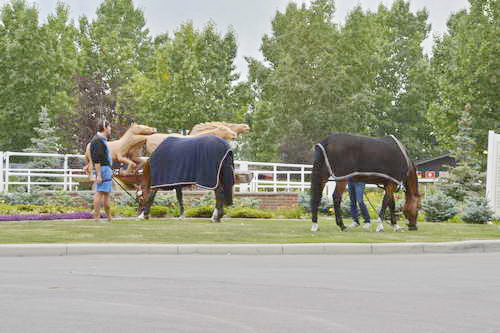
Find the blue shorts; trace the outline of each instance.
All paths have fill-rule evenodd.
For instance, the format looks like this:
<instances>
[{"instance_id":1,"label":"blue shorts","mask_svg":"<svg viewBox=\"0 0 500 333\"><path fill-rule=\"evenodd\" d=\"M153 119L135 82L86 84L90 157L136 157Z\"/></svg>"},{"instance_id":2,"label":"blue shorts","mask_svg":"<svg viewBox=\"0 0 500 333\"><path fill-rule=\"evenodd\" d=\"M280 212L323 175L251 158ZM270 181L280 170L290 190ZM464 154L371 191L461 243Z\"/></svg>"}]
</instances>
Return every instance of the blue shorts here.
<instances>
[{"instance_id":1,"label":"blue shorts","mask_svg":"<svg viewBox=\"0 0 500 333\"><path fill-rule=\"evenodd\" d=\"M96 184L96 191L99 192L112 192L112 170L110 166L101 166L101 174L103 182L100 184Z\"/></svg>"}]
</instances>

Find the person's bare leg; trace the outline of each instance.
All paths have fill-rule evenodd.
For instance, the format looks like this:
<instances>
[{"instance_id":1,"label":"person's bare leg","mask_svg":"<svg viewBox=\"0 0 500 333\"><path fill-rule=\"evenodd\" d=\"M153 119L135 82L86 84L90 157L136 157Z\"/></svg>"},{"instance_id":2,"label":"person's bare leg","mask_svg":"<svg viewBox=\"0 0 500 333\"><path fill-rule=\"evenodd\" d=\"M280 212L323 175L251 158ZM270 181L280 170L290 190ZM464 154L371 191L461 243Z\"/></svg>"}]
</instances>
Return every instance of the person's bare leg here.
<instances>
[{"instance_id":1,"label":"person's bare leg","mask_svg":"<svg viewBox=\"0 0 500 333\"><path fill-rule=\"evenodd\" d=\"M112 223L112 218L110 206L110 201L109 196L110 198L110 193L103 193L103 202L105 211L107 215L108 222Z\"/></svg>"},{"instance_id":2,"label":"person's bare leg","mask_svg":"<svg viewBox=\"0 0 500 333\"><path fill-rule=\"evenodd\" d=\"M94 202L93 200L94 210L94 216L95 222L99 222L100 216L101 195L101 192L96 192L94 196Z\"/></svg>"}]
</instances>

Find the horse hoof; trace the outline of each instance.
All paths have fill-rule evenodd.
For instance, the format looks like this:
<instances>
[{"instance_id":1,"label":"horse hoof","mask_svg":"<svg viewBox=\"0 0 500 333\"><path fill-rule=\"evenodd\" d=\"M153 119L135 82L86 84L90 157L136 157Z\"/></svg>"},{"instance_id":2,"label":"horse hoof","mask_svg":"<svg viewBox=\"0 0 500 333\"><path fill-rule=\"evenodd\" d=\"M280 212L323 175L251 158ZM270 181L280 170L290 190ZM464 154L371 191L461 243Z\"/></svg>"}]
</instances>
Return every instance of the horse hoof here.
<instances>
[{"instance_id":1,"label":"horse hoof","mask_svg":"<svg viewBox=\"0 0 500 333\"><path fill-rule=\"evenodd\" d=\"M139 215L138 215L136 219L139 220L144 220L145 216L144 218L144 212L143 212Z\"/></svg>"},{"instance_id":2,"label":"horse hoof","mask_svg":"<svg viewBox=\"0 0 500 333\"><path fill-rule=\"evenodd\" d=\"M181 215L178 217L180 220L184 220L185 219L185 215Z\"/></svg>"},{"instance_id":3,"label":"horse hoof","mask_svg":"<svg viewBox=\"0 0 500 333\"><path fill-rule=\"evenodd\" d=\"M319 230L319 227L317 223L312 223L311 230L311 232L315 232Z\"/></svg>"},{"instance_id":4,"label":"horse hoof","mask_svg":"<svg viewBox=\"0 0 500 333\"><path fill-rule=\"evenodd\" d=\"M408 225L408 230L413 231L417 231L418 229L419 228L415 225Z\"/></svg>"},{"instance_id":5,"label":"horse hoof","mask_svg":"<svg viewBox=\"0 0 500 333\"><path fill-rule=\"evenodd\" d=\"M401 231L401 227L398 225L394 225L393 228L395 232L400 232Z\"/></svg>"},{"instance_id":6,"label":"horse hoof","mask_svg":"<svg viewBox=\"0 0 500 333\"><path fill-rule=\"evenodd\" d=\"M379 226L377 226L376 231L377 232L384 232L384 229L382 224L379 224Z\"/></svg>"}]
</instances>

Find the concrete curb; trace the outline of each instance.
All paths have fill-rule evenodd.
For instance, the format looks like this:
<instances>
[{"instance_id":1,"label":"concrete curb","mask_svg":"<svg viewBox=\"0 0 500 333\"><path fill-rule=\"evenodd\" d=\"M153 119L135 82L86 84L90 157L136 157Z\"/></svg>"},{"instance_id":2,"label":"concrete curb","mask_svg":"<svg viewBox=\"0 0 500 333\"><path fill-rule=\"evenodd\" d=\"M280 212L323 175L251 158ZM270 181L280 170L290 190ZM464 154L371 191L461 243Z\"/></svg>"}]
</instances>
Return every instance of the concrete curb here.
<instances>
[{"instance_id":1,"label":"concrete curb","mask_svg":"<svg viewBox=\"0 0 500 333\"><path fill-rule=\"evenodd\" d=\"M432 243L421 242L417 243L311 243L289 244L142 244L112 243L30 244L0 244L0 257L39 256L61 256L123 254L134 255L140 254L183 255L309 255L376 254L415 254L438 253L473 253L500 252L500 240L473 240L469 241Z\"/></svg>"}]
</instances>

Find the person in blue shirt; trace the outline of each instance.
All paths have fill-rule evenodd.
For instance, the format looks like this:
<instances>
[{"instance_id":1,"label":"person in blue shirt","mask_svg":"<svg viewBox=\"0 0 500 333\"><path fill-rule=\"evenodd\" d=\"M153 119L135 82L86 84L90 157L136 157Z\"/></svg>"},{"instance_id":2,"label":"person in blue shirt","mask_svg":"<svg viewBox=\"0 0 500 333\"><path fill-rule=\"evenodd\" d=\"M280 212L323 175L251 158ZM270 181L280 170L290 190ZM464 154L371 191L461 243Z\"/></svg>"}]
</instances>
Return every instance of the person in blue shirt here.
<instances>
[{"instance_id":1,"label":"person in blue shirt","mask_svg":"<svg viewBox=\"0 0 500 333\"><path fill-rule=\"evenodd\" d=\"M350 196L350 206L351 214L353 221L351 228L357 227L361 224L359 222L359 218L358 205L364 220L363 230L370 230L370 216L367 208L364 202L363 196L365 187L365 183L361 182L356 182L349 180L348 184L348 188Z\"/></svg>"},{"instance_id":2,"label":"person in blue shirt","mask_svg":"<svg viewBox=\"0 0 500 333\"><path fill-rule=\"evenodd\" d=\"M98 120L97 129L97 134L92 139L90 145L90 153L95 172L95 177L96 191L93 202L94 208L94 217L97 223L100 218L100 208L102 204L107 215L108 221L111 222L112 218L110 208L110 194L112 190L112 157L107 142L108 138L111 133L111 126L110 122L104 119Z\"/></svg>"}]
</instances>

